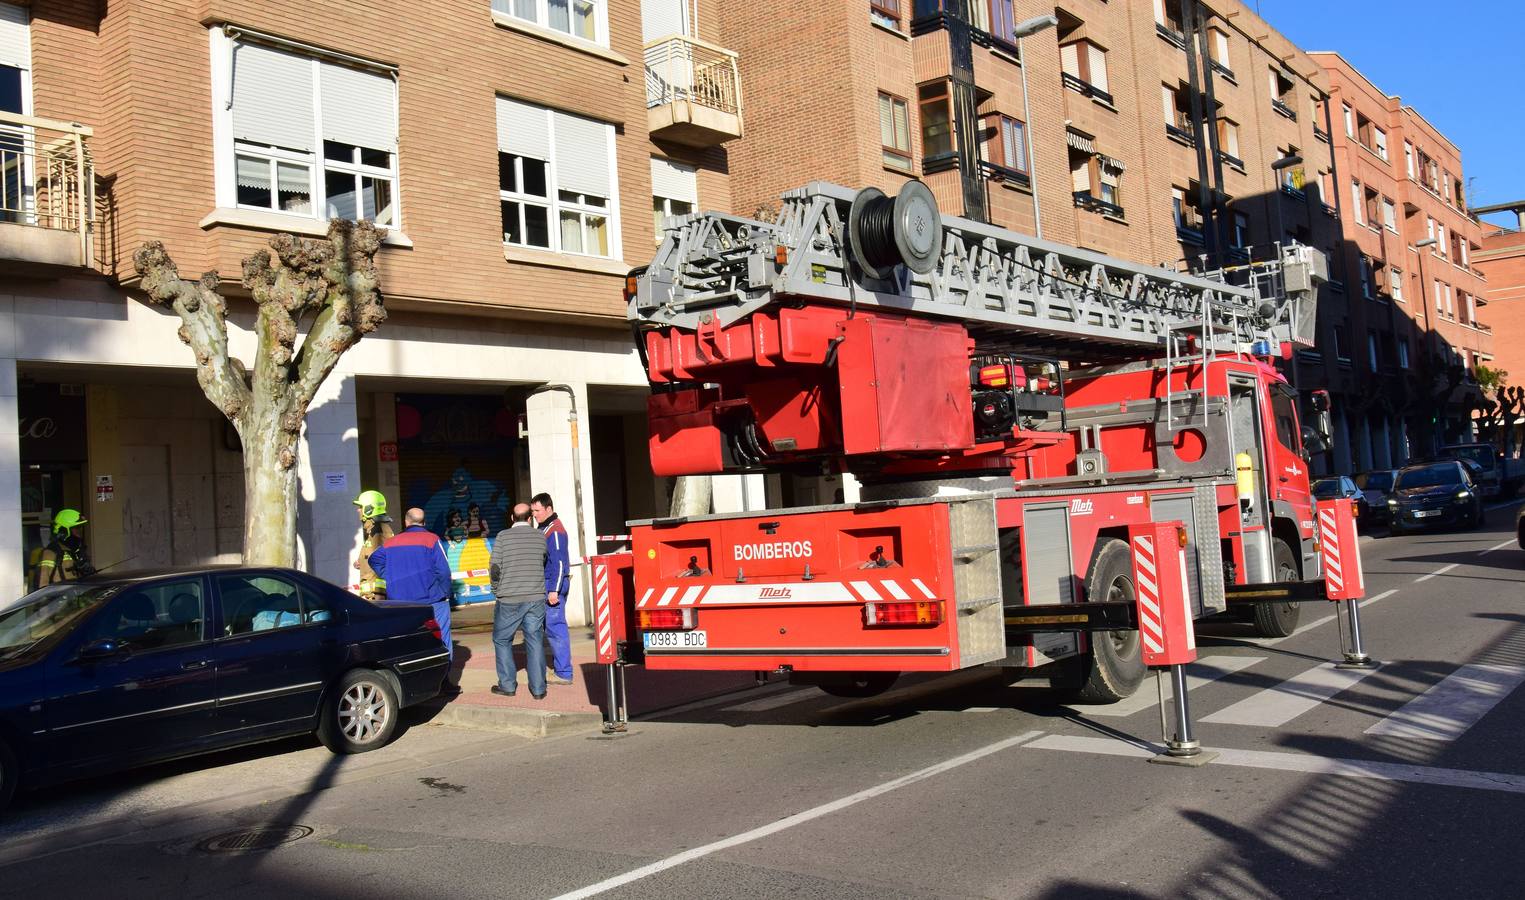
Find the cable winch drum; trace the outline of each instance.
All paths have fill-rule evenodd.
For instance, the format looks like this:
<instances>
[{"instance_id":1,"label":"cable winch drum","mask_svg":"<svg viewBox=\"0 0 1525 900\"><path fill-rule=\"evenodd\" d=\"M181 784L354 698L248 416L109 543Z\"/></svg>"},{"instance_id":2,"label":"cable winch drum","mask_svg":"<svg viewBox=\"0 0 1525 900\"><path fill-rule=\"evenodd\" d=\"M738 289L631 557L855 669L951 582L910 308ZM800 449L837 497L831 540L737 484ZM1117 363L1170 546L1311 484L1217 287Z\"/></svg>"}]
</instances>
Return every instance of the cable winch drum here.
<instances>
[{"instance_id":1,"label":"cable winch drum","mask_svg":"<svg viewBox=\"0 0 1525 900\"><path fill-rule=\"evenodd\" d=\"M925 184L916 179L905 184L898 195L891 198L877 188L866 188L858 192L849 211L848 236L853 258L866 275L878 279L890 278L896 265L902 264L917 274L929 274L935 267L942 248L942 222L935 198Z\"/></svg>"}]
</instances>

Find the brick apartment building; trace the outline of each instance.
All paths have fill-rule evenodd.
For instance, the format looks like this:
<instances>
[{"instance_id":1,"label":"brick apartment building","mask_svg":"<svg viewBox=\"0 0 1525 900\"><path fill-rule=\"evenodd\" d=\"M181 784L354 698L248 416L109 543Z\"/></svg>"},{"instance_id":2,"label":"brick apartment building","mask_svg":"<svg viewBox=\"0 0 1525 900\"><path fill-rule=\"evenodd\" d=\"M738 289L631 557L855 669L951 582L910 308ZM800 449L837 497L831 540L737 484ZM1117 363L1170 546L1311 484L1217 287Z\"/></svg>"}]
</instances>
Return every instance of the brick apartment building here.
<instances>
[{"instance_id":1,"label":"brick apartment building","mask_svg":"<svg viewBox=\"0 0 1525 900\"><path fill-rule=\"evenodd\" d=\"M1515 213L1513 225L1482 223L1481 249L1474 250L1471 257L1473 266L1487 279L1483 295L1488 306L1487 317L1495 338L1493 365L1507 372L1504 383L1515 386L1525 385L1525 200L1472 209L1474 214ZM1512 443L1513 449L1525 446L1521 433L1525 423L1517 420L1514 424L1516 435Z\"/></svg>"},{"instance_id":2,"label":"brick apartment building","mask_svg":"<svg viewBox=\"0 0 1525 900\"><path fill-rule=\"evenodd\" d=\"M1354 470L1390 466L1430 452L1440 442L1470 437L1472 406L1480 397L1470 370L1492 359L1492 334L1478 318L1485 284L1472 259L1481 242L1481 225L1467 213L1461 152L1415 110L1373 84L1337 53L1315 52L1310 55L1327 71L1336 123L1333 132L1344 226L1345 318L1334 325L1333 341L1321 350L1322 379L1351 398L1342 423Z\"/></svg>"},{"instance_id":3,"label":"brick apartment building","mask_svg":"<svg viewBox=\"0 0 1525 900\"><path fill-rule=\"evenodd\" d=\"M360 4L335 0L213 0L195 5L157 0L37 0L25 6L0 2L0 365L0 596L17 596L27 563L59 507L82 509L96 564L190 564L235 559L241 544L243 484L236 436L199 392L174 318L135 296L131 254L144 240L163 240L184 274L213 269L223 276L234 354L250 359L252 305L240 291L240 260L278 231L321 236L329 216L367 217L390 229L379 259L390 319L345 356L313 406L302 441L299 555L308 570L347 583L359 542L352 498L362 488L381 488L395 508L418 504L464 548L501 527L508 503L549 490L573 533L589 536L666 507L668 486L651 475L645 451L645 380L623 320L622 276L649 257L661 216L731 204L723 145L741 135L741 94L733 54L715 45L717 7L705 7L696 22L679 0L453 0L430 4ZM755 484L719 484L716 503L761 502ZM581 467L586 509L579 524L573 503L573 465ZM575 461L569 413L574 398L581 438ZM568 385L567 392L533 392L546 381Z\"/></svg>"}]
</instances>

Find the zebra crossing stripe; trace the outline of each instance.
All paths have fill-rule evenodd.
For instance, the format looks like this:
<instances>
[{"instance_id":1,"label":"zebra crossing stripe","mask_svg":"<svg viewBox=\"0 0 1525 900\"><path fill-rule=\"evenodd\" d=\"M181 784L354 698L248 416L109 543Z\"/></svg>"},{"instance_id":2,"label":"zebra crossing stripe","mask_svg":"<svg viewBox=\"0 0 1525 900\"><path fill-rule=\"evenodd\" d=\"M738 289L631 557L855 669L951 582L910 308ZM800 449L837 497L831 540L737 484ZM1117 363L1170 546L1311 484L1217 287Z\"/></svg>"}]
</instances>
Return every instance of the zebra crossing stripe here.
<instances>
[{"instance_id":1,"label":"zebra crossing stripe","mask_svg":"<svg viewBox=\"0 0 1525 900\"><path fill-rule=\"evenodd\" d=\"M1464 665L1384 719L1365 730L1368 735L1409 739L1453 740L1463 734L1525 680L1525 666Z\"/></svg>"},{"instance_id":2,"label":"zebra crossing stripe","mask_svg":"<svg viewBox=\"0 0 1525 900\"><path fill-rule=\"evenodd\" d=\"M1201 719L1205 723L1269 727L1278 727L1307 712L1326 700L1351 687L1372 673L1375 669L1337 669L1334 663L1326 663L1308 670Z\"/></svg>"},{"instance_id":3,"label":"zebra crossing stripe","mask_svg":"<svg viewBox=\"0 0 1525 900\"><path fill-rule=\"evenodd\" d=\"M1264 661L1266 656L1244 656L1212 655L1186 665L1186 678L1188 692ZM1130 697L1115 703L1084 710L1085 717L1125 717L1157 706L1157 695L1152 685L1146 683Z\"/></svg>"}]
</instances>

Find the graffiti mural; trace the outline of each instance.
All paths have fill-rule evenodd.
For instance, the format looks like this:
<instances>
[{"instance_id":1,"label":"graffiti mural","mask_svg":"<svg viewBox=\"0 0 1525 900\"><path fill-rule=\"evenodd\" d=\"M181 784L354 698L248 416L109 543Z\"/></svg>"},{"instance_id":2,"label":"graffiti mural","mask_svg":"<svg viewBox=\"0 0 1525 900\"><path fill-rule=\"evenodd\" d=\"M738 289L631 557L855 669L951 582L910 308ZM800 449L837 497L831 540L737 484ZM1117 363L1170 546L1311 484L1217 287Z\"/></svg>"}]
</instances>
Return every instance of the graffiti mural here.
<instances>
[{"instance_id":1,"label":"graffiti mural","mask_svg":"<svg viewBox=\"0 0 1525 900\"><path fill-rule=\"evenodd\" d=\"M457 396L398 394L396 407L400 472L405 506L423 508L426 526L444 539L454 578L456 599L461 602L492 600L488 567L493 538L505 527L512 502L511 487L514 483L515 417L497 398L486 396Z\"/></svg>"}]
</instances>

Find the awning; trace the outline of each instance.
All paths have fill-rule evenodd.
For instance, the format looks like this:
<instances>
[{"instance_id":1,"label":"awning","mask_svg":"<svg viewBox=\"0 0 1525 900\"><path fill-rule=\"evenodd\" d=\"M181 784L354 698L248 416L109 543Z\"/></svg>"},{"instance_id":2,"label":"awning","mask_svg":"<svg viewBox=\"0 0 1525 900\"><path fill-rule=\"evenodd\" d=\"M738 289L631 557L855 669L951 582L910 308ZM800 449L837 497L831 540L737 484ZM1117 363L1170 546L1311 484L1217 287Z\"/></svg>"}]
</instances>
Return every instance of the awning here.
<instances>
[{"instance_id":1,"label":"awning","mask_svg":"<svg viewBox=\"0 0 1525 900\"><path fill-rule=\"evenodd\" d=\"M1092 138L1072 129L1067 129L1067 141L1069 146L1073 148L1089 154L1093 154L1097 153Z\"/></svg>"}]
</instances>

